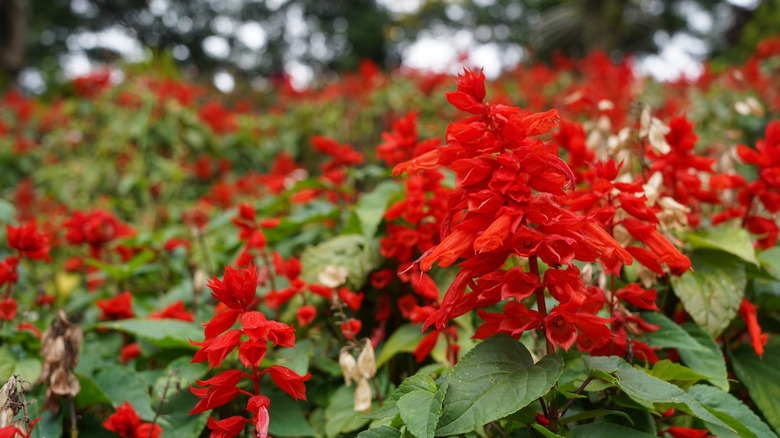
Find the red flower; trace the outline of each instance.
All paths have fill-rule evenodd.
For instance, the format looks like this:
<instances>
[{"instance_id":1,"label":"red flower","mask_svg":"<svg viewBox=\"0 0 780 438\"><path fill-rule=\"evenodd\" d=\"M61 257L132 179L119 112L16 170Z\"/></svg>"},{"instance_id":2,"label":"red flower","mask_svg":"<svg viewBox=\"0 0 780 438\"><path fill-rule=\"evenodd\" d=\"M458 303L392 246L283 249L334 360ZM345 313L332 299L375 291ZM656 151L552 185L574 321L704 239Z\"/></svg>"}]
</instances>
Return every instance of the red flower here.
<instances>
[{"instance_id":1,"label":"red flower","mask_svg":"<svg viewBox=\"0 0 780 438\"><path fill-rule=\"evenodd\" d=\"M304 382L311 378L311 374L309 373L302 377L285 366L273 365L262 372L263 374L267 372L270 373L272 379L277 385L281 389L297 400L300 399L306 400L305 387Z\"/></svg>"},{"instance_id":2,"label":"red flower","mask_svg":"<svg viewBox=\"0 0 780 438\"><path fill-rule=\"evenodd\" d=\"M214 338L206 338L203 342L189 341L194 345L203 347L197 351L191 363L195 363L199 362L208 361L210 369L216 366L221 366L221 362L238 346L241 337L243 333L241 330L235 329Z\"/></svg>"},{"instance_id":3,"label":"red flower","mask_svg":"<svg viewBox=\"0 0 780 438\"><path fill-rule=\"evenodd\" d=\"M17 264L18 266L18 258L9 256L0 262L0 286L4 285L7 283L14 284L18 279Z\"/></svg>"},{"instance_id":4,"label":"red flower","mask_svg":"<svg viewBox=\"0 0 780 438\"><path fill-rule=\"evenodd\" d=\"M151 423L144 423L127 401L124 404L118 407L115 413L107 418L103 425L107 430L118 433L121 438L160 438L162 431L161 427L156 424L153 427Z\"/></svg>"},{"instance_id":5,"label":"red flower","mask_svg":"<svg viewBox=\"0 0 780 438\"><path fill-rule=\"evenodd\" d=\"M360 331L362 327L362 322L357 319L351 318L341 324L341 330L346 339L356 339L357 335Z\"/></svg>"},{"instance_id":6,"label":"red flower","mask_svg":"<svg viewBox=\"0 0 780 438\"><path fill-rule=\"evenodd\" d=\"M222 281L214 277L208 283L208 287L212 289L212 297L233 309L247 311L248 307L255 299L258 282L258 273L255 265L251 265L246 269L237 270L226 265L225 272Z\"/></svg>"},{"instance_id":7,"label":"red flower","mask_svg":"<svg viewBox=\"0 0 780 438\"><path fill-rule=\"evenodd\" d=\"M233 416L216 422L212 417L209 417L206 427L211 430L212 431L208 438L232 438L238 436L243 430L246 423L250 421L240 416Z\"/></svg>"},{"instance_id":8,"label":"red flower","mask_svg":"<svg viewBox=\"0 0 780 438\"><path fill-rule=\"evenodd\" d=\"M191 392L196 396L201 399L189 414L194 415L221 406L234 398L240 392L236 385L240 380L243 374L240 370L227 370L214 377L204 381L196 380L197 384L205 387L201 388L190 386Z\"/></svg>"},{"instance_id":9,"label":"red flower","mask_svg":"<svg viewBox=\"0 0 780 438\"><path fill-rule=\"evenodd\" d=\"M141 352L139 343L135 342L127 345L120 349L120 362L125 363L134 358L139 356Z\"/></svg>"},{"instance_id":10,"label":"red flower","mask_svg":"<svg viewBox=\"0 0 780 438\"><path fill-rule=\"evenodd\" d=\"M35 260L40 260L51 261L49 254L50 249L49 238L37 230L37 222L33 220L19 227L15 227L10 225L6 226L7 234L7 242L10 247L19 251L20 255Z\"/></svg>"},{"instance_id":11,"label":"red flower","mask_svg":"<svg viewBox=\"0 0 780 438\"><path fill-rule=\"evenodd\" d=\"M598 338L607 339L612 338L613 334L607 325L611 320L598 317L594 315L578 311L579 304L572 301L568 303L556 306L545 319L544 323L546 330L547 339L554 344L558 344L567 351L573 345L577 338L577 329L590 336Z\"/></svg>"},{"instance_id":12,"label":"red flower","mask_svg":"<svg viewBox=\"0 0 780 438\"><path fill-rule=\"evenodd\" d=\"M659 310L655 302L657 295L655 288L646 290L638 283L632 283L621 289L616 292L617 297L624 300L637 307L650 310Z\"/></svg>"},{"instance_id":13,"label":"red flower","mask_svg":"<svg viewBox=\"0 0 780 438\"><path fill-rule=\"evenodd\" d=\"M768 333L761 333L761 328L758 323L757 314L757 306L743 298L740 306L739 313L745 322L751 339L751 343L757 355L762 358L764 350L764 347L768 340Z\"/></svg>"},{"instance_id":14,"label":"red flower","mask_svg":"<svg viewBox=\"0 0 780 438\"><path fill-rule=\"evenodd\" d=\"M708 435L709 430L701 430L677 426L673 426L659 432L659 436L665 433L669 434L675 438L704 438L711 437L711 435Z\"/></svg>"},{"instance_id":15,"label":"red flower","mask_svg":"<svg viewBox=\"0 0 780 438\"><path fill-rule=\"evenodd\" d=\"M164 244L164 249L168 251L173 251L179 247L183 247L188 250L190 249L191 245L190 241L187 239L183 239L172 237L166 241L165 246Z\"/></svg>"},{"instance_id":16,"label":"red flower","mask_svg":"<svg viewBox=\"0 0 780 438\"><path fill-rule=\"evenodd\" d=\"M303 305L298 308L296 312L296 317L298 322L300 326L305 326L312 322L315 318L317 314L316 307L311 305Z\"/></svg>"},{"instance_id":17,"label":"red flower","mask_svg":"<svg viewBox=\"0 0 780 438\"><path fill-rule=\"evenodd\" d=\"M17 311L17 302L13 298L7 297L0 301L0 320L14 321Z\"/></svg>"},{"instance_id":18,"label":"red flower","mask_svg":"<svg viewBox=\"0 0 780 438\"><path fill-rule=\"evenodd\" d=\"M355 293L344 287L338 288L338 296L351 310L356 311L360 309L361 305L364 295L363 293Z\"/></svg>"},{"instance_id":19,"label":"red flower","mask_svg":"<svg viewBox=\"0 0 780 438\"><path fill-rule=\"evenodd\" d=\"M255 437L259 438L268 438L269 417L268 408L270 405L270 401L266 396L258 395L253 397L248 401L247 410L253 413L252 423L255 425L256 431Z\"/></svg>"},{"instance_id":20,"label":"red flower","mask_svg":"<svg viewBox=\"0 0 780 438\"><path fill-rule=\"evenodd\" d=\"M632 218L625 218L622 223L633 237L648 246L658 258L658 263L666 263L674 275L681 275L686 271L691 268L691 261L684 255L651 225L644 224L637 220Z\"/></svg>"},{"instance_id":21,"label":"red flower","mask_svg":"<svg viewBox=\"0 0 780 438\"><path fill-rule=\"evenodd\" d=\"M103 311L99 318L102 320L117 320L133 318L134 314L132 307L132 295L128 290L110 299L106 299L98 300L96 304Z\"/></svg>"},{"instance_id":22,"label":"red flower","mask_svg":"<svg viewBox=\"0 0 780 438\"><path fill-rule=\"evenodd\" d=\"M193 315L185 309L183 300L178 300L160 311L153 311L148 318L153 319L176 319L190 322L194 321Z\"/></svg>"}]
</instances>

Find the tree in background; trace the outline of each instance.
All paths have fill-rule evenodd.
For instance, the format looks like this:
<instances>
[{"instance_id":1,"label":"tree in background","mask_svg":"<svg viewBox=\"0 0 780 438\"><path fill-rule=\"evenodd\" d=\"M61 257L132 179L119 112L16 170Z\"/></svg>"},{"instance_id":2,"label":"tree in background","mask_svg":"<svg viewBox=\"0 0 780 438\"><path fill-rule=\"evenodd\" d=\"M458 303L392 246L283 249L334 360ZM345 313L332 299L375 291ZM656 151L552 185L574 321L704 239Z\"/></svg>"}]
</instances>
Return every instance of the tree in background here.
<instances>
[{"instance_id":1,"label":"tree in background","mask_svg":"<svg viewBox=\"0 0 780 438\"><path fill-rule=\"evenodd\" d=\"M477 44L494 43L501 50L522 48L543 59L550 59L553 53L560 51L568 55L580 56L598 47L617 56L624 52L655 53L663 41L659 36L685 32L704 41L712 52L719 53L739 39L732 37L744 27L760 34L771 32L771 27L750 25L763 17L723 0L589 0L583 1L519 0L423 0L410 12L399 12L391 0L282 0L262 1L240 0L12 0L0 0L0 67L12 82L24 67L32 67L50 77L62 67L63 55L81 53L96 62L112 62L122 57L116 49L103 44L97 33L111 31L155 52L168 52L194 77L207 77L222 69L239 78L274 77L289 71L291 63L307 66L314 75L356 68L359 59L367 58L386 68L399 65L403 51L420 36L450 34L462 29L471 32ZM690 18L697 14L712 25L703 28Z\"/></svg>"}]
</instances>

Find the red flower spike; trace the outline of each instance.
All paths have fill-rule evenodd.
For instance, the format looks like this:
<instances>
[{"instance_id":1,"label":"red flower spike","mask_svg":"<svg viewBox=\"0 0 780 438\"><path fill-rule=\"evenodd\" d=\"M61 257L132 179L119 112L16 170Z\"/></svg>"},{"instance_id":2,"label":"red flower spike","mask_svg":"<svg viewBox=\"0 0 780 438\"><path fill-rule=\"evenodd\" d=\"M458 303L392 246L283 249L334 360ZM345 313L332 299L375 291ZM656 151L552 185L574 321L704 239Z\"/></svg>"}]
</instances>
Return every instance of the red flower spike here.
<instances>
[{"instance_id":1,"label":"red flower spike","mask_svg":"<svg viewBox=\"0 0 780 438\"><path fill-rule=\"evenodd\" d=\"M7 236L7 240L9 247L18 250L21 256L24 256L34 260L44 260L51 263L50 253L49 237L38 231L36 221L33 220L19 227L15 227L10 225L6 226Z\"/></svg>"},{"instance_id":2,"label":"red flower spike","mask_svg":"<svg viewBox=\"0 0 780 438\"><path fill-rule=\"evenodd\" d=\"M118 433L121 438L161 438L162 428L156 424L153 427L151 423L144 423L134 410L134 409L126 400L124 404L118 407L115 413L107 418L103 425L107 430Z\"/></svg>"},{"instance_id":3,"label":"red flower spike","mask_svg":"<svg viewBox=\"0 0 780 438\"><path fill-rule=\"evenodd\" d=\"M247 311L247 308L255 299L258 282L258 273L255 265L251 265L246 269L237 270L227 266L225 268L225 272L222 281L214 277L207 283L208 287L212 289L212 297L233 309Z\"/></svg>"},{"instance_id":4,"label":"red flower spike","mask_svg":"<svg viewBox=\"0 0 780 438\"><path fill-rule=\"evenodd\" d=\"M212 417L209 417L206 427L211 430L212 431L208 438L233 438L239 435L243 430L246 423L251 421L239 416L233 416L216 422Z\"/></svg>"},{"instance_id":5,"label":"red flower spike","mask_svg":"<svg viewBox=\"0 0 780 438\"><path fill-rule=\"evenodd\" d=\"M743 298L739 310L739 314L745 322L751 339L751 343L757 355L762 358L764 351L764 347L768 340L768 333L761 333L761 328L758 323L757 314L757 306Z\"/></svg>"},{"instance_id":6,"label":"red flower spike","mask_svg":"<svg viewBox=\"0 0 780 438\"><path fill-rule=\"evenodd\" d=\"M182 321L193 322L194 318L193 314L187 311L182 300L178 300L160 311L153 311L148 318L153 319L177 319Z\"/></svg>"},{"instance_id":7,"label":"red flower spike","mask_svg":"<svg viewBox=\"0 0 780 438\"><path fill-rule=\"evenodd\" d=\"M302 377L285 366L273 365L261 373L265 373L268 372L275 383L281 389L297 400L300 399L306 400L305 387L304 382L311 378L311 374L309 373Z\"/></svg>"},{"instance_id":8,"label":"red flower spike","mask_svg":"<svg viewBox=\"0 0 780 438\"><path fill-rule=\"evenodd\" d=\"M132 307L132 294L128 291L126 291L113 298L98 300L95 304L103 311L100 316L100 320L117 320L133 318L134 314Z\"/></svg>"},{"instance_id":9,"label":"red flower spike","mask_svg":"<svg viewBox=\"0 0 780 438\"><path fill-rule=\"evenodd\" d=\"M418 344L413 351L413 354L417 363L422 362L431 352L435 346L441 333L441 330L433 330L424 336L424 337Z\"/></svg>"},{"instance_id":10,"label":"red flower spike","mask_svg":"<svg viewBox=\"0 0 780 438\"><path fill-rule=\"evenodd\" d=\"M0 320L14 321L17 313L17 302L13 298L7 297L0 301Z\"/></svg>"},{"instance_id":11,"label":"red flower spike","mask_svg":"<svg viewBox=\"0 0 780 438\"><path fill-rule=\"evenodd\" d=\"M136 342L127 345L120 349L120 362L125 363L134 358L139 356L141 352L140 345Z\"/></svg>"}]
</instances>

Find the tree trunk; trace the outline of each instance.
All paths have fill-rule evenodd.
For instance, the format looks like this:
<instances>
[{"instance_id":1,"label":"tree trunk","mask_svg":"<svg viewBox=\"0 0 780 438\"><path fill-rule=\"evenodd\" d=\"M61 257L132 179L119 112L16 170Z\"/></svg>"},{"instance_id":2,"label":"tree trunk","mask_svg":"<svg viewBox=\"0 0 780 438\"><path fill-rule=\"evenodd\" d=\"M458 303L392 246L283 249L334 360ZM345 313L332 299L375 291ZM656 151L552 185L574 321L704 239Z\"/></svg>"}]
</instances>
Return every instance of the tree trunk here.
<instances>
[{"instance_id":1,"label":"tree trunk","mask_svg":"<svg viewBox=\"0 0 780 438\"><path fill-rule=\"evenodd\" d=\"M28 20L30 5L29 0L0 0L0 68L7 76L9 85L14 87L19 73L24 66L25 51L28 26Z\"/></svg>"}]
</instances>

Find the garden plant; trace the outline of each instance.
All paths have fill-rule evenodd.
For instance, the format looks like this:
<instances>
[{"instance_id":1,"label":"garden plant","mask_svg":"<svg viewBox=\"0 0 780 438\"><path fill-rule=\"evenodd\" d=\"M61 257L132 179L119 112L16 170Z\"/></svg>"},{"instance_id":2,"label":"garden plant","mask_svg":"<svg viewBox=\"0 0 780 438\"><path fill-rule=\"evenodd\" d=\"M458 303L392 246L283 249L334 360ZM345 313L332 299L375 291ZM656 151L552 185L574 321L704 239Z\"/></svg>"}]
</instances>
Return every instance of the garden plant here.
<instances>
[{"instance_id":1,"label":"garden plant","mask_svg":"<svg viewBox=\"0 0 780 438\"><path fill-rule=\"evenodd\" d=\"M780 230L780 38L763 40L745 64L716 71L707 66L699 79L660 83L634 74L630 57L618 63L598 51L579 61L558 56L552 65L529 62L489 82L479 66L465 66L457 76L400 70L384 73L367 61L356 72L300 90L279 79L267 90L224 95L171 74L164 76L138 66L95 72L63 85L55 97L31 98L10 90L0 100L0 438L29 437L387 437L776 437L780 429Z\"/></svg>"}]
</instances>

